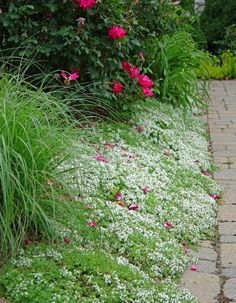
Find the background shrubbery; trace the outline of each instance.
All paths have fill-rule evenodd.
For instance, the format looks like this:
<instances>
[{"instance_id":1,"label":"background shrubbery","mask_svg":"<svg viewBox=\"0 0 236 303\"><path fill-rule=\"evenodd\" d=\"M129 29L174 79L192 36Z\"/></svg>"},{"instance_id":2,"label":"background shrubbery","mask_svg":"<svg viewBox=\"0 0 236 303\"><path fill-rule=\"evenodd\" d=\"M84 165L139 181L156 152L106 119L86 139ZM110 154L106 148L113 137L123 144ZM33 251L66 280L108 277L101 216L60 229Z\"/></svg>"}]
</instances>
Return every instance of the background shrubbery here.
<instances>
[{"instance_id":1,"label":"background shrubbery","mask_svg":"<svg viewBox=\"0 0 236 303\"><path fill-rule=\"evenodd\" d=\"M223 49L227 48L225 41L226 33L230 30L226 29L236 23L236 16L235 12L236 10L236 0L206 0L205 8L201 16L201 27L205 35L207 40L207 44L209 51L216 53L221 51Z\"/></svg>"}]
</instances>

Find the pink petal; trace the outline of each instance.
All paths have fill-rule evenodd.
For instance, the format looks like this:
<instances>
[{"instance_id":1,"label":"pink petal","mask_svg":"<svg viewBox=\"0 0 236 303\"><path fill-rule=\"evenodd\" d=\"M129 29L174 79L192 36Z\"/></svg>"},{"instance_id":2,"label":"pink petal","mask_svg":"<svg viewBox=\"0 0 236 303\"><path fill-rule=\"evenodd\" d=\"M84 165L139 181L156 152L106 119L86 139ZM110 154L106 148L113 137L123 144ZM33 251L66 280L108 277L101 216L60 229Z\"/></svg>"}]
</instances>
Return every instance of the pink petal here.
<instances>
[{"instance_id":1,"label":"pink petal","mask_svg":"<svg viewBox=\"0 0 236 303\"><path fill-rule=\"evenodd\" d=\"M129 210L131 210L135 211L140 207L136 204L132 204L129 206Z\"/></svg>"},{"instance_id":2,"label":"pink petal","mask_svg":"<svg viewBox=\"0 0 236 303\"><path fill-rule=\"evenodd\" d=\"M194 264L193 263L190 267L190 271L197 271L197 266Z\"/></svg>"},{"instance_id":3,"label":"pink petal","mask_svg":"<svg viewBox=\"0 0 236 303\"><path fill-rule=\"evenodd\" d=\"M90 227L96 227L97 226L97 222L95 221L90 221L86 224Z\"/></svg>"},{"instance_id":4,"label":"pink petal","mask_svg":"<svg viewBox=\"0 0 236 303\"><path fill-rule=\"evenodd\" d=\"M115 195L115 199L118 201L122 200L123 196L120 192L117 192Z\"/></svg>"},{"instance_id":5,"label":"pink petal","mask_svg":"<svg viewBox=\"0 0 236 303\"><path fill-rule=\"evenodd\" d=\"M146 195L150 190L151 189L147 186L146 185L143 189L143 191Z\"/></svg>"},{"instance_id":6,"label":"pink petal","mask_svg":"<svg viewBox=\"0 0 236 303\"><path fill-rule=\"evenodd\" d=\"M106 158L101 155L100 156L99 154L95 156L95 159L100 162L104 162L107 163L108 162Z\"/></svg>"},{"instance_id":7,"label":"pink petal","mask_svg":"<svg viewBox=\"0 0 236 303\"><path fill-rule=\"evenodd\" d=\"M173 223L171 221L167 221L163 224L165 228L169 229L173 227Z\"/></svg>"},{"instance_id":8,"label":"pink petal","mask_svg":"<svg viewBox=\"0 0 236 303\"><path fill-rule=\"evenodd\" d=\"M60 74L61 77L66 80L68 79L68 75L67 74L63 69Z\"/></svg>"}]
</instances>

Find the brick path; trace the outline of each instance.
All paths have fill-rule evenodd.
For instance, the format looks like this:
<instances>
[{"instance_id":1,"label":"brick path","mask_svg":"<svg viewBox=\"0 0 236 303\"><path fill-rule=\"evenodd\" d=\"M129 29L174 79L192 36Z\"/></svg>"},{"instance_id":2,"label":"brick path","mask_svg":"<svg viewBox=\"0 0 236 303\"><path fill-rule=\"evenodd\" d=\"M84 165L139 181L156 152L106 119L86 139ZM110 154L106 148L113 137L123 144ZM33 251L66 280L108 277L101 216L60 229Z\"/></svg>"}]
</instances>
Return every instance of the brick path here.
<instances>
[{"instance_id":1,"label":"brick path","mask_svg":"<svg viewBox=\"0 0 236 303\"><path fill-rule=\"evenodd\" d=\"M215 81L212 83L210 93L212 101L209 108L208 117L208 121L215 164L221 169L214 174L214 178L224 187L226 191L224 197L225 203L219 209L218 219L219 223L218 228L218 238L214 243L204 242L198 253L192 253L199 258L198 272L188 272L183 276L182 285L193 293L198 298L200 303L217 303L236 302L236 81L227 81Z\"/></svg>"}]
</instances>

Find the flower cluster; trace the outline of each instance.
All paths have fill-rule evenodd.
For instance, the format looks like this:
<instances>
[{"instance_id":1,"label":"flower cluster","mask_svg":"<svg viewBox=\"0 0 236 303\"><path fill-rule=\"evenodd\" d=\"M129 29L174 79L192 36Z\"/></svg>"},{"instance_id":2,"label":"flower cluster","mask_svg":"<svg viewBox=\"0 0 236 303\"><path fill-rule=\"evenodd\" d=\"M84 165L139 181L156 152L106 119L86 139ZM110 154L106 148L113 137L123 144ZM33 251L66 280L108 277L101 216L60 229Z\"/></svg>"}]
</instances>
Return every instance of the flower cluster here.
<instances>
[{"instance_id":1,"label":"flower cluster","mask_svg":"<svg viewBox=\"0 0 236 303\"><path fill-rule=\"evenodd\" d=\"M121 26L111 26L109 29L108 34L109 38L113 40L121 39L125 37L126 33L123 27Z\"/></svg>"},{"instance_id":2,"label":"flower cluster","mask_svg":"<svg viewBox=\"0 0 236 303\"><path fill-rule=\"evenodd\" d=\"M152 80L146 75L144 74L140 74L140 68L130 64L128 61L123 61L122 63L122 67L128 74L131 79L136 79L137 83L140 85L142 94L146 97L153 97L154 95L152 88L154 84ZM112 88L113 93L117 94L121 92L124 86L120 82L116 80L113 84L113 90ZM143 55L142 56L144 59Z\"/></svg>"},{"instance_id":3,"label":"flower cluster","mask_svg":"<svg viewBox=\"0 0 236 303\"><path fill-rule=\"evenodd\" d=\"M70 73L67 72L63 70L60 73L61 78L65 81L64 82L65 86L67 83L71 81L75 81L79 78L79 74L77 70L74 70Z\"/></svg>"}]
</instances>

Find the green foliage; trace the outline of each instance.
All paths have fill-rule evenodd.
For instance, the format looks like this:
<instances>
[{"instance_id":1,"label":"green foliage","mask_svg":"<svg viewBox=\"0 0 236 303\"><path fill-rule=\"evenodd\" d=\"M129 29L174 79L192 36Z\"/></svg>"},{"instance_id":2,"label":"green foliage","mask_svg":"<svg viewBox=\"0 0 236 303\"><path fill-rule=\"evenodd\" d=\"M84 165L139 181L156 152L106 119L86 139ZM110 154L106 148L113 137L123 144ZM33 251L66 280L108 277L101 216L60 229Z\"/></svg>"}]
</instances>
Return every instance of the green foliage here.
<instances>
[{"instance_id":1,"label":"green foliage","mask_svg":"<svg viewBox=\"0 0 236 303\"><path fill-rule=\"evenodd\" d=\"M135 302L138 300L152 303L157 302L164 302L163 300L159 301L160 295L165 296L165 302L170 303L174 301L166 300L166 296L175 296L184 303L194 303L195 301L188 295L183 294L178 294L177 288L173 285L165 285L165 283L157 283L135 267L131 267L122 256L119 261L110 255L99 249L95 251L88 249L79 249L75 246L70 245L62 247L54 245L50 250L42 245L38 245L24 254L14 261L16 268L11 265L6 266L0 278L1 290L9 295L7 297L15 303L39 303L46 302L69 303L75 303L79 302L84 303L100 302L111 303Z\"/></svg>"},{"instance_id":2,"label":"green foliage","mask_svg":"<svg viewBox=\"0 0 236 303\"><path fill-rule=\"evenodd\" d=\"M198 67L202 60L204 61L205 57L204 53L199 50L191 37L189 33L179 31L171 35L165 35L159 41L155 38L147 42L147 50L151 55L151 60L150 64L156 79L160 79L160 94L161 98L170 100L174 105L186 107L190 106L194 103L199 104L200 100L197 96L197 77L195 71L196 67Z\"/></svg>"},{"instance_id":3,"label":"green foliage","mask_svg":"<svg viewBox=\"0 0 236 303\"><path fill-rule=\"evenodd\" d=\"M85 11L79 8L75 1L64 0L60 1L53 0L40 2L30 1L24 2L17 0L16 2L8 1L1 5L2 13L0 16L0 42L3 48L14 49L14 54L18 56L33 57L41 61L44 66L44 70L50 71L57 69L63 69L68 70L79 69L81 76L79 80L83 82L100 81L104 80L111 82L116 78L118 70L121 68L121 61L138 54L142 49L141 43L144 37L151 35L158 35L164 32L173 31L177 26L174 13L174 10L167 0L157 1L136 1L124 0L120 1L112 0L99 1L92 8ZM121 40L113 41L108 37L108 28L113 25L122 25L127 33L127 36Z\"/></svg>"},{"instance_id":4,"label":"green foliage","mask_svg":"<svg viewBox=\"0 0 236 303\"><path fill-rule=\"evenodd\" d=\"M192 14L194 14L194 7L195 1L193 0L182 0L180 5L186 10L190 12Z\"/></svg>"},{"instance_id":5,"label":"green foliage","mask_svg":"<svg viewBox=\"0 0 236 303\"><path fill-rule=\"evenodd\" d=\"M236 56L236 24L232 24L234 25L231 25L226 28L226 32L224 40L222 42L224 48L229 50L235 54Z\"/></svg>"},{"instance_id":6,"label":"green foliage","mask_svg":"<svg viewBox=\"0 0 236 303\"><path fill-rule=\"evenodd\" d=\"M205 8L201 16L201 27L205 35L207 40L208 48L211 52L218 52L222 49L221 45L217 45L224 39L226 32L227 27L236 24L236 13L235 15L236 7L236 0L206 0Z\"/></svg>"},{"instance_id":7,"label":"green foliage","mask_svg":"<svg viewBox=\"0 0 236 303\"><path fill-rule=\"evenodd\" d=\"M233 54L229 52L223 52L222 54L218 56L214 56L210 57L208 61L203 63L205 69L197 70L198 77L202 79L216 79L220 80L227 79L235 79L236 77L236 55Z\"/></svg>"},{"instance_id":8,"label":"green foliage","mask_svg":"<svg viewBox=\"0 0 236 303\"><path fill-rule=\"evenodd\" d=\"M8 76L1 73L0 84L0 168L0 198L1 202L0 215L0 251L1 257L5 257L10 254L14 253L16 249L22 242L28 231L33 237L36 233L39 235L52 235L54 231L56 221L60 221L60 216L65 211L66 207L63 201L63 195L67 195L67 190L61 178L63 170L61 166L66 159L74 132L70 121L67 114L68 110L67 106L61 105L52 98L50 94L46 94L39 90L29 88L17 78L19 76Z\"/></svg>"}]
</instances>

